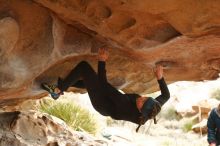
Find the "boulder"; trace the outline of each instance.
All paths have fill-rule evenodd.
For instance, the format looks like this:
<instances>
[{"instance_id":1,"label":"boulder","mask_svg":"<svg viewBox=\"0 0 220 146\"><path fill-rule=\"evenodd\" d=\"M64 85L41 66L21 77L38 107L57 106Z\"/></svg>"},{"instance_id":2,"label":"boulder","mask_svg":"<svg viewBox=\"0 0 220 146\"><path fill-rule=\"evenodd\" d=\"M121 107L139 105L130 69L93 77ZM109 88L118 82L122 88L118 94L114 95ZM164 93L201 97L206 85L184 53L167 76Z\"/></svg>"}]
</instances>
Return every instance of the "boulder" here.
<instances>
[{"instance_id":1,"label":"boulder","mask_svg":"<svg viewBox=\"0 0 220 146\"><path fill-rule=\"evenodd\" d=\"M84 132L79 132L71 130L63 121L55 117L35 111L19 111L15 112L4 112L0 113L0 145L3 146L41 146L72 146L93 145L100 146L106 144L107 142L103 140L98 140L92 136Z\"/></svg>"},{"instance_id":2,"label":"boulder","mask_svg":"<svg viewBox=\"0 0 220 146\"><path fill-rule=\"evenodd\" d=\"M205 134L207 134L207 119L203 119L202 121L192 126L192 130L196 133Z\"/></svg>"}]
</instances>

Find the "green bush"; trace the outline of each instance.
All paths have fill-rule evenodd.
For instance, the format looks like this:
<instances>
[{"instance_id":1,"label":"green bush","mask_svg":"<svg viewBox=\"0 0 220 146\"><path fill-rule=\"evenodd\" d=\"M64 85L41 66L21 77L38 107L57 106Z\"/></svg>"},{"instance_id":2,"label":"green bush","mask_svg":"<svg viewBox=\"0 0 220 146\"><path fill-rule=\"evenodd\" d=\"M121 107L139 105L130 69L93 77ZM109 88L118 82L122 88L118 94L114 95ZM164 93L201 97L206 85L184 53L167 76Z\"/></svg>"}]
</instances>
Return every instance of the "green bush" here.
<instances>
[{"instance_id":1,"label":"green bush","mask_svg":"<svg viewBox=\"0 0 220 146\"><path fill-rule=\"evenodd\" d=\"M106 122L107 126L111 126L117 123L114 122L116 121L112 119L113 118L107 117Z\"/></svg>"},{"instance_id":2,"label":"green bush","mask_svg":"<svg viewBox=\"0 0 220 146\"><path fill-rule=\"evenodd\" d=\"M192 126L196 123L193 119L186 119L182 127L182 129L184 132L188 132L192 130Z\"/></svg>"},{"instance_id":3,"label":"green bush","mask_svg":"<svg viewBox=\"0 0 220 146\"><path fill-rule=\"evenodd\" d=\"M181 118L181 116L177 115L176 110L172 105L171 107L169 107L165 109L162 110L160 116L166 119L167 120L180 120Z\"/></svg>"},{"instance_id":4,"label":"green bush","mask_svg":"<svg viewBox=\"0 0 220 146\"><path fill-rule=\"evenodd\" d=\"M216 99L219 100L220 100L220 89L216 89L211 93L211 97Z\"/></svg>"},{"instance_id":5,"label":"green bush","mask_svg":"<svg viewBox=\"0 0 220 146\"><path fill-rule=\"evenodd\" d=\"M124 125L128 122L121 120L115 120L110 117L107 117L107 118L106 122L107 126L123 126L121 127L126 126Z\"/></svg>"},{"instance_id":6,"label":"green bush","mask_svg":"<svg viewBox=\"0 0 220 146\"><path fill-rule=\"evenodd\" d=\"M67 124L75 130L78 131L86 131L92 134L95 134L97 130L97 125L95 120L91 114L86 110L77 105L75 105L72 101L70 102L67 101L63 102L56 102L51 100L47 100L42 103L41 102L40 111L45 112L49 114L59 118L66 122Z\"/></svg>"}]
</instances>

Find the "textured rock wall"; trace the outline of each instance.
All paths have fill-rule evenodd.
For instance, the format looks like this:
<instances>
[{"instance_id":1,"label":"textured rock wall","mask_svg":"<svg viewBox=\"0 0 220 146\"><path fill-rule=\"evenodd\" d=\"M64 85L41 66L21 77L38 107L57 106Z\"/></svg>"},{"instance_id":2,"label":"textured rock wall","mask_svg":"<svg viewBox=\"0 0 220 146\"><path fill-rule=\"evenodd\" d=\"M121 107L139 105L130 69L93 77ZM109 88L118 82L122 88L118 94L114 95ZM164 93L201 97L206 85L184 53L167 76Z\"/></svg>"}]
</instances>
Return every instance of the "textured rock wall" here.
<instances>
[{"instance_id":1,"label":"textured rock wall","mask_svg":"<svg viewBox=\"0 0 220 146\"><path fill-rule=\"evenodd\" d=\"M57 118L51 116L34 111L24 112L12 112L0 113L0 145L3 146L70 146L93 145L100 146L106 142L102 140L96 141L95 138L88 134L81 132L77 132L70 129L64 122Z\"/></svg>"},{"instance_id":2,"label":"textured rock wall","mask_svg":"<svg viewBox=\"0 0 220 146\"><path fill-rule=\"evenodd\" d=\"M108 79L115 86L127 92L147 93L157 90L157 84L152 71L152 67L157 63L165 65L165 75L166 79L169 83L182 80L200 81L201 80L212 80L217 78L220 71L220 39L219 35L220 25L220 1L179 0L160 1L138 0L71 0L24 0L20 1L16 0L0 0L0 106L16 104L28 98L39 98L46 94L40 89L39 84L44 81L55 83L58 76L64 77L76 63L82 60L88 60L96 69L96 56L97 48L104 45L109 46L110 57L107 63Z\"/></svg>"}]
</instances>

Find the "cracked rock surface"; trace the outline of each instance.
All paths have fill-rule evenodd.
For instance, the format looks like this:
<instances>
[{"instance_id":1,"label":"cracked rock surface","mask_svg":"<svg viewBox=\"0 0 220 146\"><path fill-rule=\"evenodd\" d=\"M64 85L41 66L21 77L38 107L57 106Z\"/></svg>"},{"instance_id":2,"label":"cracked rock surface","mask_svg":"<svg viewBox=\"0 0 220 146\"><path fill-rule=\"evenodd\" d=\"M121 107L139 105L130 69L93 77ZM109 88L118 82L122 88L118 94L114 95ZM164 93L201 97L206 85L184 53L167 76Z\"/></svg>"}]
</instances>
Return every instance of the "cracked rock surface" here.
<instances>
[{"instance_id":1,"label":"cracked rock surface","mask_svg":"<svg viewBox=\"0 0 220 146\"><path fill-rule=\"evenodd\" d=\"M96 141L96 139L90 135L86 133L74 131L69 128L63 121L59 119L44 113L40 113L36 111L23 111L21 112L18 111L14 112L8 112L0 113L0 145L3 146L80 146L87 145L96 146L100 146L106 142L102 140Z\"/></svg>"}]
</instances>

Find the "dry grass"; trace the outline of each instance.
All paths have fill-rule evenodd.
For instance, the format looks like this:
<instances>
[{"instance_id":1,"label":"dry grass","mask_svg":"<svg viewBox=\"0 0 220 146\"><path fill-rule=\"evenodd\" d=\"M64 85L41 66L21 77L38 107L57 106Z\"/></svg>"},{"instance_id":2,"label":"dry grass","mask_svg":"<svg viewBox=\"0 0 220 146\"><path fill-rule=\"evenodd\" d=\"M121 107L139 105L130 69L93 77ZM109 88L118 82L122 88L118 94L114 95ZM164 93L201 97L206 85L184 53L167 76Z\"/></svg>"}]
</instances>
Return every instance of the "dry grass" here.
<instances>
[{"instance_id":1,"label":"dry grass","mask_svg":"<svg viewBox=\"0 0 220 146\"><path fill-rule=\"evenodd\" d=\"M175 120L169 120L163 119L161 118L156 125L152 123L149 121L143 126L142 126L137 134L135 131L137 125L129 122L117 121L111 119L111 121L109 118L110 123L109 127L113 127L112 129L117 130L115 129L120 129L118 133L119 135L119 132L122 137L124 135L120 133L126 133L126 135L132 135L132 139L131 136L127 136L126 138L131 140L132 142L132 146L144 146L148 145L155 146L207 146L206 135L203 135L202 137L198 134L193 133L192 131L186 132L183 131L182 127L187 120L184 119L179 121ZM116 132L111 132L114 133Z\"/></svg>"},{"instance_id":2,"label":"dry grass","mask_svg":"<svg viewBox=\"0 0 220 146\"><path fill-rule=\"evenodd\" d=\"M90 114L88 110L86 110L81 107L77 105L73 102L69 100L65 100L61 101L62 100L57 101L49 100L45 99L44 102L41 103L40 110L54 116L59 118L66 122L73 130L80 131L86 131L92 134L94 134L97 132L97 128L96 119Z\"/></svg>"}]
</instances>

